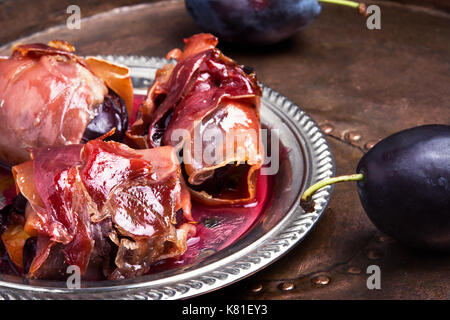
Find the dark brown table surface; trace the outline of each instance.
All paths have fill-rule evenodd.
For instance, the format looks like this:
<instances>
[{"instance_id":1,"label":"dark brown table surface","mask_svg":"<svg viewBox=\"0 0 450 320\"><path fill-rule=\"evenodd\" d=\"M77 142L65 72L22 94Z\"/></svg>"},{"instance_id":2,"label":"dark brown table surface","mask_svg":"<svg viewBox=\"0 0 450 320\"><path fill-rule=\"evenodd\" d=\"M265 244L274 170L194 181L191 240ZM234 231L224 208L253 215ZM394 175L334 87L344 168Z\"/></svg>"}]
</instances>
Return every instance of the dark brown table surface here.
<instances>
[{"instance_id":1,"label":"dark brown table surface","mask_svg":"<svg viewBox=\"0 0 450 320\"><path fill-rule=\"evenodd\" d=\"M365 20L347 8L325 5L319 18L309 27L286 42L270 47L244 48L221 44L223 51L239 62L255 68L260 81L290 98L313 117L326 133L335 157L338 174L353 173L360 157L378 140L399 130L426 123L450 123L450 4L435 0L404 0L398 2L376 2L381 8L381 30L367 30ZM349 183L337 185L329 206L322 218L306 239L284 257L253 276L202 297L216 299L232 298L241 299L450 299L450 254L425 253L407 248L377 231L362 210L354 184ZM100 54L162 56L171 49L182 45L182 39L200 31L186 11L182 1L149 1L129 0L107 1L78 1L83 19L80 30L68 30L65 25L67 7L72 1L44 1L4 0L0 3L0 55L9 55L10 44L18 40L25 42L45 42L52 39L64 39L74 44L79 55ZM367 290L367 266L376 264L381 268L381 290ZM133 5L125 8L113 9L125 5Z\"/></svg>"}]
</instances>

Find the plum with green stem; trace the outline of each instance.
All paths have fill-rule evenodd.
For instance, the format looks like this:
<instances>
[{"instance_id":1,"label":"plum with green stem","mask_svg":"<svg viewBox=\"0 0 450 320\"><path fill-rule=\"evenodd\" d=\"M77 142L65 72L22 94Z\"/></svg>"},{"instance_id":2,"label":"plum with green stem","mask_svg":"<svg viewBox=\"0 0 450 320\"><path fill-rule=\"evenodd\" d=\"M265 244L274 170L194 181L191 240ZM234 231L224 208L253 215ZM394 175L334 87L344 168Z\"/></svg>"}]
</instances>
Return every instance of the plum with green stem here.
<instances>
[{"instance_id":1,"label":"plum with green stem","mask_svg":"<svg viewBox=\"0 0 450 320\"><path fill-rule=\"evenodd\" d=\"M346 6L357 9L361 13L365 13L365 5L357 2L346 0L225 0L185 0L186 7L189 12L197 24L206 32L212 33L221 39L230 42L257 44L263 45L276 43L288 38L301 29L305 27L318 17L321 11L321 6L319 2L323 2Z\"/></svg>"},{"instance_id":2,"label":"plum with green stem","mask_svg":"<svg viewBox=\"0 0 450 320\"><path fill-rule=\"evenodd\" d=\"M356 174L331 178L320 181L307 189L301 197L301 205L307 212L314 208L314 202L311 197L318 190L328 185L340 182L351 181L357 181L357 188L362 205L370 219L379 230L403 243L417 248L450 251L450 125L425 125L401 131L386 138L379 142L360 159L356 170Z\"/></svg>"}]
</instances>

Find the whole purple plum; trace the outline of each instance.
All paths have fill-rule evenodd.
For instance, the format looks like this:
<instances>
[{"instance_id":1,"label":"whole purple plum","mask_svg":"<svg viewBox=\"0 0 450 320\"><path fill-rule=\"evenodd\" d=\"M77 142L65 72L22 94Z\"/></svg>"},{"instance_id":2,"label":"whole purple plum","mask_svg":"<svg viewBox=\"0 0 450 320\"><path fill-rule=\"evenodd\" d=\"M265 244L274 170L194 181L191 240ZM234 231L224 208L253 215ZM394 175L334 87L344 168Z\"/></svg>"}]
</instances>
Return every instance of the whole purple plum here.
<instances>
[{"instance_id":1,"label":"whole purple plum","mask_svg":"<svg viewBox=\"0 0 450 320\"><path fill-rule=\"evenodd\" d=\"M262 44L270 44L279 42L289 37L313 21L321 13L321 6L317 0L186 0L185 3L187 9L195 21L204 31L212 33L225 41L241 43Z\"/></svg>"}]
</instances>

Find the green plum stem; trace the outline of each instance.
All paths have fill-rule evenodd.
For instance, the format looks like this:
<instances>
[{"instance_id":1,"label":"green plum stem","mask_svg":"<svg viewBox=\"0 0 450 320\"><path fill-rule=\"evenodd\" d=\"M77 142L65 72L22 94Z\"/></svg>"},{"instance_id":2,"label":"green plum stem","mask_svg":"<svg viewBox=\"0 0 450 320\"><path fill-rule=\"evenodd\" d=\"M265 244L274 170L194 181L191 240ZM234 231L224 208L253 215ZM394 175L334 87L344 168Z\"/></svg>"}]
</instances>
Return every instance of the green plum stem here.
<instances>
[{"instance_id":1,"label":"green plum stem","mask_svg":"<svg viewBox=\"0 0 450 320\"><path fill-rule=\"evenodd\" d=\"M364 179L364 175L360 173L358 174L346 175L337 177L329 178L322 180L311 186L304 192L301 198L301 202L306 202L310 200L312 195L317 191L322 188L329 185L341 182L354 181L360 181Z\"/></svg>"},{"instance_id":2,"label":"green plum stem","mask_svg":"<svg viewBox=\"0 0 450 320\"><path fill-rule=\"evenodd\" d=\"M318 2L329 3L333 4L346 6L351 7L357 9L359 13L365 16L367 16L366 8L366 4L348 0L318 0Z\"/></svg>"}]
</instances>

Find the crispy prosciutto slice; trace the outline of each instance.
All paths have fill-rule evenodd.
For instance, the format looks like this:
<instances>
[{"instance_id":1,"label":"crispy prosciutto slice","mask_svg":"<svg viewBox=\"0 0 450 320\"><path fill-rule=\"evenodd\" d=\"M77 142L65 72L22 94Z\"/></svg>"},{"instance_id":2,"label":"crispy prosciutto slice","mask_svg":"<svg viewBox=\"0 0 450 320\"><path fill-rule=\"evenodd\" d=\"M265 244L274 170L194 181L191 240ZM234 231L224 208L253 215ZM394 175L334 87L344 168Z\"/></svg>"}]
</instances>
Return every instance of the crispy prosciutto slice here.
<instances>
[{"instance_id":1,"label":"crispy prosciutto slice","mask_svg":"<svg viewBox=\"0 0 450 320\"><path fill-rule=\"evenodd\" d=\"M83 274L92 274L100 270L110 279L130 278L146 273L153 263L161 259L179 256L185 252L187 239L195 233L195 227L189 221L193 219L190 214L191 206L189 193L184 184L180 167L173 147L168 146L144 150L135 150L116 142L95 139L83 145L75 145L37 149L32 150L32 160L12 168L18 189L28 201L24 230L30 237L37 237L36 253L27 275L32 278L59 278L70 264L78 266Z\"/></svg>"},{"instance_id":2,"label":"crispy prosciutto slice","mask_svg":"<svg viewBox=\"0 0 450 320\"><path fill-rule=\"evenodd\" d=\"M184 171L192 194L196 199L208 204L245 203L255 198L257 172L263 162L263 152L260 140L260 123L259 110L261 91L254 74L225 56L216 48L217 38L209 34L197 34L186 40L184 51L175 49L168 53L167 58L178 59L177 65L168 64L157 71L154 83L139 110L136 122L126 134L133 145L140 148L157 147L161 145L171 145L182 150Z\"/></svg>"},{"instance_id":3,"label":"crispy prosciutto slice","mask_svg":"<svg viewBox=\"0 0 450 320\"><path fill-rule=\"evenodd\" d=\"M113 128L117 128L117 140L122 136L127 128L127 109L131 109L133 101L132 85L128 69L94 57L82 58L74 54L74 49L70 44L60 41L51 41L48 45L40 44L27 44L15 46L10 57L5 59L0 59L0 114L3 124L0 128L0 160L5 165L13 165L29 160L29 149L50 146L60 146L79 143L84 139L92 139L104 134Z\"/></svg>"}]
</instances>

